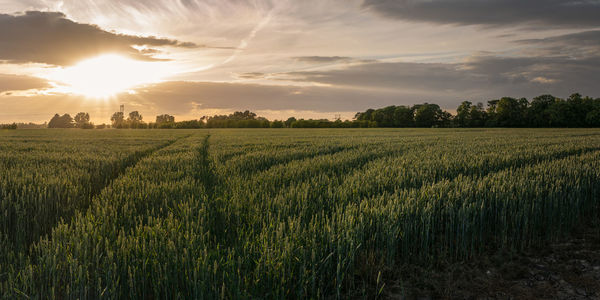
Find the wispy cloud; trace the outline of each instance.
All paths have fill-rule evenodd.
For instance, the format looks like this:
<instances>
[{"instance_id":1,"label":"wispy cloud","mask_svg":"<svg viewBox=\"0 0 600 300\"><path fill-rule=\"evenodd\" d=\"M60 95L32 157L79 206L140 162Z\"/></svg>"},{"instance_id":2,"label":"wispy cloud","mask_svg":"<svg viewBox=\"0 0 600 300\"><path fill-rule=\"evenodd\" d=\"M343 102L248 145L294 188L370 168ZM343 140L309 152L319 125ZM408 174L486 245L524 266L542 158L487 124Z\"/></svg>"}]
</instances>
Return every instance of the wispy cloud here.
<instances>
[{"instance_id":1,"label":"wispy cloud","mask_svg":"<svg viewBox=\"0 0 600 300\"><path fill-rule=\"evenodd\" d=\"M234 60L242 51L246 49L251 41L256 37L257 33L269 23L272 17L273 11L270 11L250 32L245 38L241 40L238 46L234 51L233 54L223 61L221 64L226 64Z\"/></svg>"},{"instance_id":2,"label":"wispy cloud","mask_svg":"<svg viewBox=\"0 0 600 300\"><path fill-rule=\"evenodd\" d=\"M297 57L294 57L295 60L300 62L311 63L326 63L345 62L349 62L354 61L354 59L350 57L334 56L301 56Z\"/></svg>"}]
</instances>

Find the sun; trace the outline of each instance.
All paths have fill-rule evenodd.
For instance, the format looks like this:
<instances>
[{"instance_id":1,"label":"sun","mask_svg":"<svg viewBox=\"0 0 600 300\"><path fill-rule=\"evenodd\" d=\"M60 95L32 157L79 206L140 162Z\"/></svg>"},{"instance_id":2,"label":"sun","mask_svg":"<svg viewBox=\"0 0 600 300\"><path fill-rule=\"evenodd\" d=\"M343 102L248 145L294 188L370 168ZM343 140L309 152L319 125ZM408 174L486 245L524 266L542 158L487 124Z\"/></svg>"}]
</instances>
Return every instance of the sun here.
<instances>
[{"instance_id":1,"label":"sun","mask_svg":"<svg viewBox=\"0 0 600 300\"><path fill-rule=\"evenodd\" d=\"M83 61L72 67L62 68L56 70L47 75L48 79L52 80L57 82L57 89L65 92L78 94L93 98L106 98L120 93L125 92L138 85L157 82L171 73L165 62L152 62L132 60L119 55L107 54Z\"/></svg>"}]
</instances>

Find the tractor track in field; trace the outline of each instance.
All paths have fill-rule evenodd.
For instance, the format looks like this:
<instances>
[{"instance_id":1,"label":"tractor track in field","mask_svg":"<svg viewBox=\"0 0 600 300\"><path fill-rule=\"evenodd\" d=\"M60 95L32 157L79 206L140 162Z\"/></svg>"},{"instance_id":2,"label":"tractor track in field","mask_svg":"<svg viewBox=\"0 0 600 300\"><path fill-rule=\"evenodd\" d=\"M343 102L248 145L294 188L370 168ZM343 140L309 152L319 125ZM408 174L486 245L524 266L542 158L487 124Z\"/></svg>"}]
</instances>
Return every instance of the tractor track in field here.
<instances>
[{"instance_id":1,"label":"tractor track in field","mask_svg":"<svg viewBox=\"0 0 600 300\"><path fill-rule=\"evenodd\" d=\"M350 146L346 147L342 146L336 146L328 149L315 152L300 152L287 155L280 158L280 159L271 161L267 163L263 163L259 165L254 166L251 170L237 172L237 174L242 174L246 176L250 176L256 174L266 172L275 167L288 164L297 161L312 159L328 155L332 155L338 153L358 149L358 146ZM247 159L252 153L246 153L248 154L239 157L242 159Z\"/></svg>"},{"instance_id":2,"label":"tractor track in field","mask_svg":"<svg viewBox=\"0 0 600 300\"><path fill-rule=\"evenodd\" d=\"M88 209L94 198L98 196L102 191L109 186L129 169L136 166L138 162L162 149L170 146L179 141L190 137L192 135L187 135L182 137L173 139L142 151L137 151L131 154L127 155L120 167L114 170L113 174L103 180L102 184L93 186L90 193L87 197L86 201L79 201L84 204L71 214L63 217L66 223L70 223L74 215L79 211L84 211ZM55 223L53 226L49 227L49 231L42 233L40 236L48 235L56 225ZM33 239L34 244L38 239ZM92 182L97 178L91 178Z\"/></svg>"},{"instance_id":3,"label":"tractor track in field","mask_svg":"<svg viewBox=\"0 0 600 300\"><path fill-rule=\"evenodd\" d=\"M339 202L345 199L363 200L366 197L375 197L380 196L385 193L394 193L401 190L412 190L419 189L426 185L433 185L444 180L454 180L460 176L475 177L481 178L510 169L520 169L529 166L542 163L546 161L552 161L569 157L597 151L600 151L600 147L590 147L573 150L536 156L529 160L514 159L497 165L482 172L478 167L474 166L449 170L448 174L441 175L430 181L426 180L422 180L415 183L405 182L388 186L379 186L376 191L371 190L367 191L363 191L358 194L340 198L333 200ZM364 172L366 167L368 169L370 164L375 163L401 153L402 151L396 149L379 153L371 153L371 155L366 155L367 159L358 161L354 160L343 163L344 166L349 165L356 164L350 173L346 174L340 171L344 169L344 167L335 168L332 173L332 179L339 183L339 187L346 188L345 181ZM324 154L311 157L302 158L276 164L256 174L266 174L275 167L280 166L284 166L293 162L303 160L309 161L328 154ZM280 182L278 190L282 191L291 186L300 184L311 179L305 178L306 179L288 182ZM344 193L336 193L336 195L340 195ZM276 194L270 194L271 198Z\"/></svg>"},{"instance_id":4,"label":"tractor track in field","mask_svg":"<svg viewBox=\"0 0 600 300\"><path fill-rule=\"evenodd\" d=\"M118 169L108 178L105 180L104 184L100 186L93 189L90 195L90 200L99 194L102 190L111 185L111 183L117 179L123 174L130 168L135 167L139 161L145 158L150 156L156 152L172 145L178 141L185 139L190 137L192 135L187 135L182 137L170 140L155 147L142 151L137 151L129 155L124 159L125 163Z\"/></svg>"},{"instance_id":5,"label":"tractor track in field","mask_svg":"<svg viewBox=\"0 0 600 300\"><path fill-rule=\"evenodd\" d=\"M207 196L205 201L208 225L217 243L226 245L231 241L236 239L235 231L227 230L228 226L226 219L226 213L224 212L225 200L221 197L224 187L220 176L215 167L216 161L210 155L210 132L203 140L201 144L197 149L194 166L194 176L197 183L204 186Z\"/></svg>"},{"instance_id":6,"label":"tractor track in field","mask_svg":"<svg viewBox=\"0 0 600 300\"><path fill-rule=\"evenodd\" d=\"M171 145L178 141L189 137L190 135L175 139L170 140L155 147L142 151L137 151L129 155L123 160L124 162L121 167L115 170L112 175L105 179L102 185L93 188L90 194L90 200L97 195L104 189L108 186L115 180L125 173L127 169L135 166L138 162L154 153Z\"/></svg>"},{"instance_id":7,"label":"tractor track in field","mask_svg":"<svg viewBox=\"0 0 600 300\"><path fill-rule=\"evenodd\" d=\"M327 173L336 179L343 178L348 175L343 173L348 167L352 170L357 170L361 168L365 165L373 161L387 158L402 152L403 151L395 149L382 152L375 152L353 158L335 165L328 169ZM256 173L255 176L266 176L276 168L279 167L284 168L288 165L297 161L303 161L306 163L318 158L328 155L333 155L342 153L346 150L342 150L334 153L317 155L318 156L296 159L282 163L275 164L267 169ZM297 180L292 180L285 182L276 181L274 182L269 182L269 184L278 184L278 190L284 190L293 185L297 185L311 180L311 178L306 176L313 170L307 169L296 175L303 179Z\"/></svg>"},{"instance_id":8,"label":"tractor track in field","mask_svg":"<svg viewBox=\"0 0 600 300\"><path fill-rule=\"evenodd\" d=\"M457 173L447 176L443 175L431 181L424 180L412 184L409 182L402 183L397 185L379 187L379 190L374 193L371 191L362 192L354 196L359 199L375 197L380 196L385 193L394 193L401 190L414 190L422 188L425 185L433 185L444 180L452 181L461 176L482 178L510 169L520 169L542 163L546 161L551 161L558 160L573 156L581 155L593 152L600 151L600 147L593 147L589 148L585 148L534 157L532 161L515 162L515 160L500 164L482 172L476 172L480 169L472 166L463 169L465 170L456 169ZM355 169L352 174L347 175L346 178L350 178L350 176L356 176L362 172L368 165L366 164L359 169ZM375 159L370 162L375 162L380 159ZM340 186L346 186L343 182Z\"/></svg>"}]
</instances>

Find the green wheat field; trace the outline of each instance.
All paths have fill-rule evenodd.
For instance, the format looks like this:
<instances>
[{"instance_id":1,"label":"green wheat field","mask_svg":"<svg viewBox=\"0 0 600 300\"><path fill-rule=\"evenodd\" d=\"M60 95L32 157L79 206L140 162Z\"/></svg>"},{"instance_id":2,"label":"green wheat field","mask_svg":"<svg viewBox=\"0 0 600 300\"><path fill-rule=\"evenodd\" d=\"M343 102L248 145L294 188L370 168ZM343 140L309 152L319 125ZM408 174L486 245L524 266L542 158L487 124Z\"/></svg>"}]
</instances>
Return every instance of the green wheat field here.
<instances>
[{"instance_id":1,"label":"green wheat field","mask_svg":"<svg viewBox=\"0 0 600 300\"><path fill-rule=\"evenodd\" d=\"M600 129L262 129L204 130L30 130L0 131L0 298L141 298L148 299L205 298L344 298L364 289L373 299L379 291L381 273L403 264L427 265L438 260L459 261L497 249L517 250L554 241L581 223L598 215L600 206ZM375 292L364 288L375 285Z\"/></svg>"}]
</instances>

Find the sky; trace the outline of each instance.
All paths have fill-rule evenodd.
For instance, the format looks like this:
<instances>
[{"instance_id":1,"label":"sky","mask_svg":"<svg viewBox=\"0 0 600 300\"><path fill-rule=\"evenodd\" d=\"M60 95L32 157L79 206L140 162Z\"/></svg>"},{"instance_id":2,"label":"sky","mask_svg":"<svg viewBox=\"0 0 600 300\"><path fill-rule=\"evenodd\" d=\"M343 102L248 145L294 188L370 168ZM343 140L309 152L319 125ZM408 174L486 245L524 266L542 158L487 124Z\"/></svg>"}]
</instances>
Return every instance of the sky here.
<instances>
[{"instance_id":1,"label":"sky","mask_svg":"<svg viewBox=\"0 0 600 300\"><path fill-rule=\"evenodd\" d=\"M505 96L530 98L543 94L566 97L575 92L600 98L600 0L237 0L0 0L0 122L46 122L55 114L88 112L95 123L109 123L111 115L123 104L126 112L137 110L150 122L159 114L172 114L179 120L198 119L202 116L250 110L270 119L286 119L291 116L306 118L352 118L356 112L391 105L409 105L426 102L439 104L444 110L453 111L462 101L483 102Z\"/></svg>"}]
</instances>

